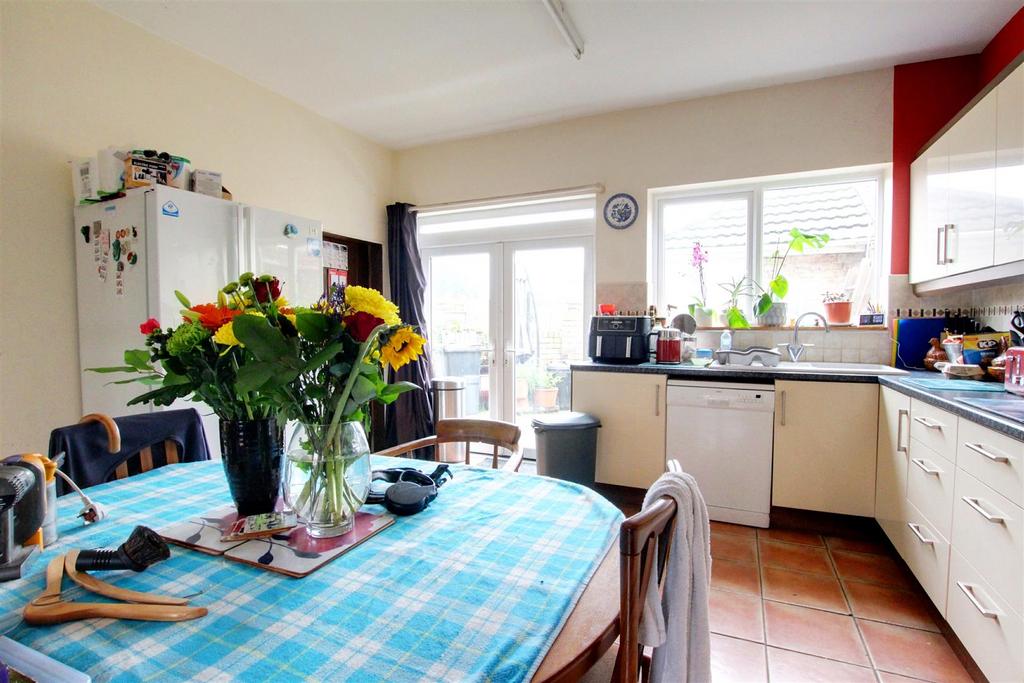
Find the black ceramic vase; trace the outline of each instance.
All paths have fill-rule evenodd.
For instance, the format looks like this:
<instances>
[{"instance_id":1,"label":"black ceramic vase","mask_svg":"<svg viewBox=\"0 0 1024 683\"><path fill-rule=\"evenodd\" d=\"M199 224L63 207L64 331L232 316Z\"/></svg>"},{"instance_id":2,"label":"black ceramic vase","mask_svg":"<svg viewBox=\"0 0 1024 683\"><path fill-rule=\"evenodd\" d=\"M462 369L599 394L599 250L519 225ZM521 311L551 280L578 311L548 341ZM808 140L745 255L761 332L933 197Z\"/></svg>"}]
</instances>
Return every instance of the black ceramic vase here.
<instances>
[{"instance_id":1,"label":"black ceramic vase","mask_svg":"<svg viewBox=\"0 0 1024 683\"><path fill-rule=\"evenodd\" d=\"M230 492L240 517L270 512L274 510L280 495L284 463L283 448L283 432L279 430L275 418L252 420L220 420L220 438L223 465Z\"/></svg>"}]
</instances>

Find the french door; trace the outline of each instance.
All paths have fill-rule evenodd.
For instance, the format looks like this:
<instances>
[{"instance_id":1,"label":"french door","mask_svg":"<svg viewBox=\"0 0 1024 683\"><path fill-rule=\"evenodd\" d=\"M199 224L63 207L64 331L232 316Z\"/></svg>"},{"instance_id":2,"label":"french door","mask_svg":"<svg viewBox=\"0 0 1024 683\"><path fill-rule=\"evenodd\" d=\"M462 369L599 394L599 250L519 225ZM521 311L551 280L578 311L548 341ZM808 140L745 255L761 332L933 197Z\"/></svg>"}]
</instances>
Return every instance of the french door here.
<instances>
[{"instance_id":1,"label":"french door","mask_svg":"<svg viewBox=\"0 0 1024 683\"><path fill-rule=\"evenodd\" d=\"M587 325L594 307L593 240L588 236L485 243L476 245L435 247L422 250L428 281L427 305L431 356L435 375L461 378L464 385L463 414L467 417L486 417L521 423L524 448L532 448L532 416L570 408L569 363L585 358Z\"/></svg>"}]
</instances>

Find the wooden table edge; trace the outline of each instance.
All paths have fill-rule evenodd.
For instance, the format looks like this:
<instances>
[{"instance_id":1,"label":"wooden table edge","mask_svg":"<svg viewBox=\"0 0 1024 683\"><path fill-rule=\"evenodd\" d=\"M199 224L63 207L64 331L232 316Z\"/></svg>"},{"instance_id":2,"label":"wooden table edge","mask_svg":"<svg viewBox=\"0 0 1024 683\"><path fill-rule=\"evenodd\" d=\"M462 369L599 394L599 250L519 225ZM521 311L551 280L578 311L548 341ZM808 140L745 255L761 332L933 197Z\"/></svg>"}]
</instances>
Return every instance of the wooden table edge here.
<instances>
[{"instance_id":1,"label":"wooden table edge","mask_svg":"<svg viewBox=\"0 0 1024 683\"><path fill-rule=\"evenodd\" d=\"M579 599L532 679L533 683L560 683L564 681L576 681L598 661L611 646L618 636L619 602L619 564L620 556L617 542L612 544Z\"/></svg>"}]
</instances>

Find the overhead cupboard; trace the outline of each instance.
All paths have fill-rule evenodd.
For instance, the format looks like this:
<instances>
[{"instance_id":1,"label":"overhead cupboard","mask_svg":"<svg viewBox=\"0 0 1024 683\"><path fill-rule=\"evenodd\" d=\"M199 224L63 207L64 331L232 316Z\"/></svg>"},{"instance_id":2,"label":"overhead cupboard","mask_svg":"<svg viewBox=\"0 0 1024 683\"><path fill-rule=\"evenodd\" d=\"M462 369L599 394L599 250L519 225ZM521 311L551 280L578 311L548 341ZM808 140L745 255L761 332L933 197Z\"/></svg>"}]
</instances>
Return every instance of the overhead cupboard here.
<instances>
[{"instance_id":1,"label":"overhead cupboard","mask_svg":"<svg viewBox=\"0 0 1024 683\"><path fill-rule=\"evenodd\" d=\"M999 280L1024 273L1024 64L1018 64L1002 81L970 105L949 128L931 143L911 165L910 282L925 290Z\"/></svg>"}]
</instances>

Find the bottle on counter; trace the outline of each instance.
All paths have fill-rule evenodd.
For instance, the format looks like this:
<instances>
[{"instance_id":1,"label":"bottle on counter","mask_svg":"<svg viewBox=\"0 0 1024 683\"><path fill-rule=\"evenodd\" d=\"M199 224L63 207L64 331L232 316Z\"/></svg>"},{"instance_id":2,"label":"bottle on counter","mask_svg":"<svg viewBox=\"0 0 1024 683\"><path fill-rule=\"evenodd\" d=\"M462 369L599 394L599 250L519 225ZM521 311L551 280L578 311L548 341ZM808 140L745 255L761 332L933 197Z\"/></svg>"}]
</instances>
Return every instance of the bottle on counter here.
<instances>
[{"instance_id":1,"label":"bottle on counter","mask_svg":"<svg viewBox=\"0 0 1024 683\"><path fill-rule=\"evenodd\" d=\"M720 345L719 349L725 351L731 350L732 346L732 335L730 330L727 329L722 332L720 339Z\"/></svg>"}]
</instances>

